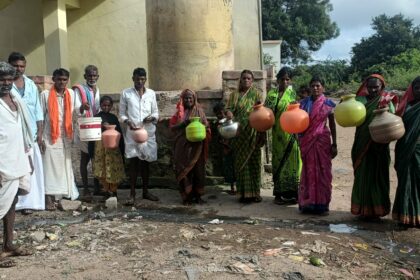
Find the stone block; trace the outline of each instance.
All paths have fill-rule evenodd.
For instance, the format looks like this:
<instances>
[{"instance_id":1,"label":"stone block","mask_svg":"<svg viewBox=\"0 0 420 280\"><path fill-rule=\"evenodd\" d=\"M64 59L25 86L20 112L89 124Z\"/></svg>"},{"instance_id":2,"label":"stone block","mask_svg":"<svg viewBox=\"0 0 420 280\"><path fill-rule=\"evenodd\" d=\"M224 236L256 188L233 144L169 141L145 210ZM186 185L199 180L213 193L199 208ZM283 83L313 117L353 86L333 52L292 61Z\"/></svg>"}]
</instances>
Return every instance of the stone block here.
<instances>
[{"instance_id":1,"label":"stone block","mask_svg":"<svg viewBox=\"0 0 420 280\"><path fill-rule=\"evenodd\" d=\"M61 199L58 206L59 209L65 211L73 211L79 209L80 206L81 208L81 201L74 200L74 201L69 200L65 199Z\"/></svg>"},{"instance_id":2,"label":"stone block","mask_svg":"<svg viewBox=\"0 0 420 280\"><path fill-rule=\"evenodd\" d=\"M117 197L112 197L108 198L105 202L105 205L107 209L114 210L112 209L117 209L118 204L117 199Z\"/></svg>"},{"instance_id":3,"label":"stone block","mask_svg":"<svg viewBox=\"0 0 420 280\"><path fill-rule=\"evenodd\" d=\"M44 231L36 231L32 233L31 234L30 236L33 241L40 243L45 239L46 235Z\"/></svg>"}]
</instances>

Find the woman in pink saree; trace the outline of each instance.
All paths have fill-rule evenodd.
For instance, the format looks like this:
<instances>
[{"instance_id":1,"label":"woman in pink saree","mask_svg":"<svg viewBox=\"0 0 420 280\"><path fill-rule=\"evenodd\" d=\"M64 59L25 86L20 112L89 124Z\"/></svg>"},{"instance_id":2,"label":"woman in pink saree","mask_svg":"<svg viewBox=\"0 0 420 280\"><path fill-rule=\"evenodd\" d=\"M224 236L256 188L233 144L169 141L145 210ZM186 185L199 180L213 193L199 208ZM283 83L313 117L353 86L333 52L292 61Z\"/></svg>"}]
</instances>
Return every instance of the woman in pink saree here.
<instances>
[{"instance_id":1,"label":"woman in pink saree","mask_svg":"<svg viewBox=\"0 0 420 280\"><path fill-rule=\"evenodd\" d=\"M308 113L310 117L310 124L308 128L300 137L299 141L301 152L302 164L303 162L301 177L298 199L299 205L299 210L303 213L327 214L329 210L329 204L331 199L332 185L332 159L337 155L336 132L333 110L335 103L324 96L324 82L319 78L313 77L310 82L311 96L307 97L301 101L300 107ZM329 129L327 125L327 118L329 122Z\"/></svg>"}]
</instances>

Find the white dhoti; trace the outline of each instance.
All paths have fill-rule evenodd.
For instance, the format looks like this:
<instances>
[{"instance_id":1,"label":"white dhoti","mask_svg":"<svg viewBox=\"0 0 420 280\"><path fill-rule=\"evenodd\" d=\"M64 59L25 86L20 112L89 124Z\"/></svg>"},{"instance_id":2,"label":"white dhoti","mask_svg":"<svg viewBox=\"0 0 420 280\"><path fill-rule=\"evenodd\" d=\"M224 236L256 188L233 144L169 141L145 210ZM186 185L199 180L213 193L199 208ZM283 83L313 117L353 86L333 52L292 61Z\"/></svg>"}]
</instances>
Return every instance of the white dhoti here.
<instances>
[{"instance_id":1,"label":"white dhoti","mask_svg":"<svg viewBox=\"0 0 420 280\"><path fill-rule=\"evenodd\" d=\"M10 180L3 180L1 181L0 192L0 219L2 219L7 213L9 211L12 204L17 194L20 187L26 188L27 187L25 186L29 184L29 175L25 176L16 179Z\"/></svg>"},{"instance_id":2,"label":"white dhoti","mask_svg":"<svg viewBox=\"0 0 420 280\"><path fill-rule=\"evenodd\" d=\"M47 143L45 154L42 156L43 160L45 189L45 195L53 195L60 199L63 196L73 200L78 199L79 193L75 183L72 166L71 153L71 149L58 144L54 145L49 145Z\"/></svg>"},{"instance_id":3,"label":"white dhoti","mask_svg":"<svg viewBox=\"0 0 420 280\"><path fill-rule=\"evenodd\" d=\"M157 146L155 133L156 129L155 125L151 123L148 123L143 125L148 134L148 140L144 143L136 143L133 139L133 130L127 129L124 134L125 148L125 156L128 158L132 158L137 157L141 160L146 160L144 161L152 162L157 160Z\"/></svg>"},{"instance_id":4,"label":"white dhoti","mask_svg":"<svg viewBox=\"0 0 420 280\"><path fill-rule=\"evenodd\" d=\"M42 157L37 143L34 143L31 156L34 167L34 171L30 178L30 190L27 195L19 196L19 200L16 206L16 210L28 209L37 210L45 210L45 194L44 177L44 173L42 161Z\"/></svg>"}]
</instances>

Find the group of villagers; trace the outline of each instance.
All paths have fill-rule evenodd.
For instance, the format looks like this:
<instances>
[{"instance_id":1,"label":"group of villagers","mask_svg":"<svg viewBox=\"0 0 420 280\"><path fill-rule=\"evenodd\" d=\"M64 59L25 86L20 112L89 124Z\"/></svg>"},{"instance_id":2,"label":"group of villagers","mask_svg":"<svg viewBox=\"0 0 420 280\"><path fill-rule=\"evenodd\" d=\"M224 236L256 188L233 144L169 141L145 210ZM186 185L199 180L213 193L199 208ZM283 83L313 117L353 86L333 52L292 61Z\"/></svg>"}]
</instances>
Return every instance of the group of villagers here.
<instances>
[{"instance_id":1,"label":"group of villagers","mask_svg":"<svg viewBox=\"0 0 420 280\"><path fill-rule=\"evenodd\" d=\"M302 88L302 94L297 95L292 86L293 75L290 68L284 67L276 75L278 87L269 91L265 101L265 106L271 109L275 116L275 123L272 129L272 177L274 185L274 203L285 205L298 203L300 212L323 215L328 214L332 191L332 160L338 155L334 111L335 103L325 96L324 81L314 76L309 83L309 94L305 96L307 88ZM384 78L377 74L372 74L364 80L357 92L356 99L366 106L366 119L356 130L351 156L354 170L354 181L351 199L351 213L367 220L376 220L389 214L391 210L389 169L391 160L389 144L376 143L371 138L368 127L374 116L374 109L389 107L390 112L402 117L406 132L402 138L397 141L395 148L395 169L397 173L398 183L392 214L393 219L406 226L420 226L420 77L414 79L403 96L399 98L394 94L386 92ZM252 71L244 70L241 74L239 89L230 95L226 108L217 105L214 110L217 116L231 118L239 123L239 131L236 137L222 142L225 146L224 168L227 183L235 182L240 201L245 203L261 201L260 191L261 185L261 147L266 144L266 135L250 127L248 119L254 105L262 101L262 95L253 84L254 79ZM300 108L309 114L309 126L302 134L291 134L282 130L279 121L281 114L287 110L288 104L300 102ZM231 192L236 192L232 186Z\"/></svg>"},{"instance_id":2,"label":"group of villagers","mask_svg":"<svg viewBox=\"0 0 420 280\"><path fill-rule=\"evenodd\" d=\"M85 83L77 85L72 89L67 87L70 74L67 70L61 68L54 71L52 88L41 93L38 105L38 118L33 119L34 135L33 141L41 157L35 155L35 176L41 174L44 189L35 188L32 194L45 193L45 205L48 210L55 209L57 200L64 198L77 199L79 195L74 179L70 148L76 138L81 151L81 173L84 186L87 191L87 164L91 159L98 185L108 194L115 194L118 186L125 180L125 162L128 158L128 174L131 192L128 204L134 204L136 197L137 175L142 177L143 198L157 202L158 198L149 192L149 164L157 159L156 126L159 117L155 92L145 86L147 75L144 68L135 68L132 76L133 86L122 91L120 98L119 117L111 113L113 101L109 96L99 97L99 90L96 85L99 75L97 67L91 65L85 68ZM229 140L220 139L224 152L223 165L226 181L231 184L230 194L237 194L241 203L260 202L262 150L267 141L266 132L258 132L249 125L249 115L255 105L262 102L273 111L276 120L272 129L272 169L274 188L274 202L281 205L298 203L301 213L328 214L332 188L332 160L337 154L337 146L334 113L335 103L324 95L324 83L321 78L313 77L308 88L303 88L299 97L292 86L292 70L284 66L277 74L277 88L270 90L264 101L262 94L254 85L254 74L247 69L241 72L238 90L230 94L226 106L219 104L213 109L217 117L236 120L239 124L237 136ZM365 123L357 127L351 154L354 171L354 182L351 201L351 212L355 215L369 219L387 216L391 210L389 170L390 160L389 144L376 143L371 138L368 127L373 118L375 109L387 106L391 112L402 117L407 133L397 142L395 150L395 167L398 178L398 186L392 214L393 218L406 225L420 226L420 152L419 144L420 122L420 77L415 79L401 98L385 91L385 82L382 76L373 74L364 81L357 93L357 100L364 104L367 110ZM173 138L173 165L176 179L179 185L183 204L202 203L205 183L205 169L211 135L209 123L194 91L186 88L181 94L176 110L169 123ZM79 132L76 121L79 117L101 117L103 131L109 125L114 125L123 136L118 149L105 149L100 141L85 144L78 138ZM279 121L280 115L286 110L288 105L299 101L301 108L309 114L309 127L301 134L291 134L282 130ZM206 127L206 136L203 141L191 142L186 139L186 128L194 116ZM139 128L145 128L149 139L144 143L136 143L131 135ZM20 95L21 87L16 84L16 96ZM23 79L29 86L29 79L22 74ZM126 129L121 129L120 122L125 124ZM18 69L19 63L11 63Z\"/></svg>"}]
</instances>

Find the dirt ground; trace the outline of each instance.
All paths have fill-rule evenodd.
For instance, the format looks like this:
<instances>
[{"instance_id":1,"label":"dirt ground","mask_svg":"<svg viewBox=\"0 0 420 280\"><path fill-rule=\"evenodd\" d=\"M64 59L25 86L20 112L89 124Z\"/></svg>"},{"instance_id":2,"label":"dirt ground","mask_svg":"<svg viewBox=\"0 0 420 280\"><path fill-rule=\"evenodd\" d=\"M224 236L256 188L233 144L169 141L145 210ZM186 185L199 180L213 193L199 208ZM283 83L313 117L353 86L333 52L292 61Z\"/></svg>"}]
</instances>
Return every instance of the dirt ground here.
<instances>
[{"instance_id":1,"label":"dirt ground","mask_svg":"<svg viewBox=\"0 0 420 280\"><path fill-rule=\"evenodd\" d=\"M157 189L151 190L161 198L157 203L138 199L136 207L123 207L120 203L117 210L106 210L103 203L84 204L84 208L77 211L38 212L30 216L17 215L16 243L34 251L32 256L15 258L17 267L0 270L0 279L213 279L420 279L420 229L401 229L387 216L381 222L371 223L360 221L350 214L350 200L353 181L350 154L355 129L338 127L338 156L333 162L333 194L329 216L300 215L296 206L280 206L273 204L272 187L268 179L262 191L263 201L257 204L244 205L237 202L237 198L224 193L228 186L209 187L205 196L206 204L189 207L181 206L179 194L175 190ZM391 167L391 201L394 197L396 184L395 171ZM122 202L128 195L127 190L120 190L118 196Z\"/></svg>"}]
</instances>

